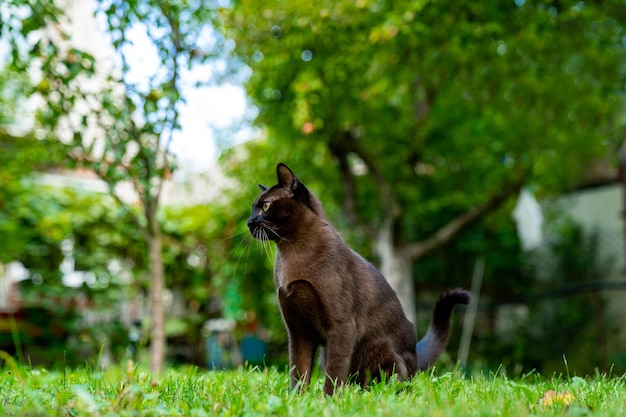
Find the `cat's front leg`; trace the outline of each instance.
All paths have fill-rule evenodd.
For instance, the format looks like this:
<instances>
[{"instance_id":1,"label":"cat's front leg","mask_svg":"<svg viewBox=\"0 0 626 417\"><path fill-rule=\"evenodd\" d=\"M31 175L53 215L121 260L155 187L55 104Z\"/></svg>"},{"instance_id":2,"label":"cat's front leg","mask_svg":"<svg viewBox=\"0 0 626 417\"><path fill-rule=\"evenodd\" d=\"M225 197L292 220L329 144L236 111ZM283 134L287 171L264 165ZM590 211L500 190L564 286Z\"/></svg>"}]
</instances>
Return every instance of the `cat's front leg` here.
<instances>
[{"instance_id":1,"label":"cat's front leg","mask_svg":"<svg viewBox=\"0 0 626 417\"><path fill-rule=\"evenodd\" d=\"M328 395L333 395L335 388L340 386L347 381L350 367L350 363L354 348L356 335L356 329L353 321L343 323L335 323L328 332L325 353L326 377L324 387L324 393Z\"/></svg>"},{"instance_id":2,"label":"cat's front leg","mask_svg":"<svg viewBox=\"0 0 626 417\"><path fill-rule=\"evenodd\" d=\"M297 332L289 331L289 352L290 366L291 382L292 388L296 388L303 389L309 387L312 371L314 358L317 348L317 344L309 338L307 338Z\"/></svg>"}]
</instances>

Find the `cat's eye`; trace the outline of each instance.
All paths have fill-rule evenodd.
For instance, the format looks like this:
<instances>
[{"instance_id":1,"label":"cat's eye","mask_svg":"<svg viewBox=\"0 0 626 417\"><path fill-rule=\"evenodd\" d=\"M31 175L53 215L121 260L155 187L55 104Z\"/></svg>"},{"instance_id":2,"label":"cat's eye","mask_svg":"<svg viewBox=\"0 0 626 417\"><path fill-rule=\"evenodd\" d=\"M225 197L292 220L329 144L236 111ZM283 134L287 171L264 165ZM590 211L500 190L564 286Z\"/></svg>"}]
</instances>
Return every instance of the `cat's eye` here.
<instances>
[{"instance_id":1,"label":"cat's eye","mask_svg":"<svg viewBox=\"0 0 626 417\"><path fill-rule=\"evenodd\" d=\"M264 212L267 212L269 209L271 205L271 203L269 202L264 202L262 208Z\"/></svg>"}]
</instances>

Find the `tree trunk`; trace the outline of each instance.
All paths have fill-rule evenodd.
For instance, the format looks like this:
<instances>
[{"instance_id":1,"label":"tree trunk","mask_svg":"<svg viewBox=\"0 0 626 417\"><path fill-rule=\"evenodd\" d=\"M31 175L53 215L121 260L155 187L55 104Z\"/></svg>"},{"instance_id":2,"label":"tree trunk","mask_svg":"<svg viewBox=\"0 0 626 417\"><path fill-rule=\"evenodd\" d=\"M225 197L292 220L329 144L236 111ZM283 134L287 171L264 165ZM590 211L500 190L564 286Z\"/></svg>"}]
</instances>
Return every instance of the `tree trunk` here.
<instances>
[{"instance_id":1,"label":"tree trunk","mask_svg":"<svg viewBox=\"0 0 626 417\"><path fill-rule=\"evenodd\" d=\"M151 357L150 364L151 371L156 374L160 373L164 366L166 345L165 330L164 303L164 291L165 287L164 278L164 272L162 258L162 245L160 233L157 232L150 235L148 240L149 254L150 290L151 314L151 332L150 337L151 341L150 356Z\"/></svg>"},{"instance_id":2,"label":"tree trunk","mask_svg":"<svg viewBox=\"0 0 626 417\"><path fill-rule=\"evenodd\" d=\"M412 267L413 261L409 255L398 249L394 243L391 222L387 222L381 229L376 244L376 251L380 258L381 262L381 271L391 286L397 294L406 315L411 322L415 325L416 315L414 289L412 274Z\"/></svg>"}]
</instances>

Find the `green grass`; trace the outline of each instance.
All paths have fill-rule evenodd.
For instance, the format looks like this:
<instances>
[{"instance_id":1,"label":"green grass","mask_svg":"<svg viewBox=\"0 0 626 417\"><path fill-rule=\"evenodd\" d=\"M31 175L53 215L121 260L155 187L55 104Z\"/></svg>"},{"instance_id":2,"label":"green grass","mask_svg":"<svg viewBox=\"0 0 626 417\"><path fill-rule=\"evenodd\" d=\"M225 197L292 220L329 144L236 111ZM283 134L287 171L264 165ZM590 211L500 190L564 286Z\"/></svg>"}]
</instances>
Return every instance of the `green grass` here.
<instances>
[{"instance_id":1,"label":"green grass","mask_svg":"<svg viewBox=\"0 0 626 417\"><path fill-rule=\"evenodd\" d=\"M191 368L170 369L158 380L133 367L116 367L103 371L84 369L53 372L10 365L0 369L0 415L19 416L265 416L428 416L626 416L626 379L602 376L591 378L544 377L532 375L519 379L511 379L501 375L463 378L454 373L422 373L406 384L393 381L376 385L365 391L352 385L343 387L333 398L322 395L322 378L316 378L310 390L301 394L289 390L288 375L275 369L212 372ZM574 402L568 406L561 403L542 405L539 401L548 390L573 393Z\"/></svg>"}]
</instances>

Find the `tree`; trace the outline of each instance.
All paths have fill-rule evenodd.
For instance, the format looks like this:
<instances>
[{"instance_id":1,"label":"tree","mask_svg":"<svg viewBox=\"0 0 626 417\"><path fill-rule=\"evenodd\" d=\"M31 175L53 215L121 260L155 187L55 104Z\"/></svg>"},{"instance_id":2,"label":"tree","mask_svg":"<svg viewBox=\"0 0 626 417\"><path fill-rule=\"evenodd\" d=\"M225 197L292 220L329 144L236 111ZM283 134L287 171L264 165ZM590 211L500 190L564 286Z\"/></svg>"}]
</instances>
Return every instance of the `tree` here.
<instances>
[{"instance_id":1,"label":"tree","mask_svg":"<svg viewBox=\"0 0 626 417\"><path fill-rule=\"evenodd\" d=\"M314 178L322 193L342 201L343 217L358 236L368 236L381 263L381 270L398 293L408 315L414 320L413 263L442 247L469 226L485 218L528 183L542 192L563 190L578 181L594 157L608 154L622 137L623 96L625 47L621 39L626 13L621 2L456 2L454 7L443 1L378 2L320 1L287 3L236 1L224 11L224 31L236 41L236 53L253 71L245 88L259 112L257 123L267 131L268 143L265 154L291 164L301 179Z\"/></svg>"},{"instance_id":2,"label":"tree","mask_svg":"<svg viewBox=\"0 0 626 417\"><path fill-rule=\"evenodd\" d=\"M29 95L43 98L44 105L38 107L34 131L42 138L60 139L66 144L72 165L90 168L108 185L110 192L120 206L125 208L144 237L149 257L151 316L151 369L156 372L162 370L165 354L163 294L165 284L162 254L162 231L158 214L163 185L177 167L170 148L174 134L180 128L179 117L184 102L185 84L199 85L209 81L200 76L193 80L193 69L204 67L222 49L221 38L211 31L211 22L214 17L214 5L209 1L184 2L170 1L163 2L106 0L98 1L96 16L106 21L106 36L111 39L112 50L107 63L94 57L103 55L102 50L88 50L76 31L77 25L85 22L74 22L51 0L24 1L11 0L0 10L11 49L12 67L20 71L30 70L36 78ZM140 36L147 39L146 49L154 51L155 69L139 80L132 78L129 59L139 51L131 47ZM134 202L122 199L119 186L130 181L141 211L132 210ZM80 16L95 25L90 16Z\"/></svg>"}]
</instances>

